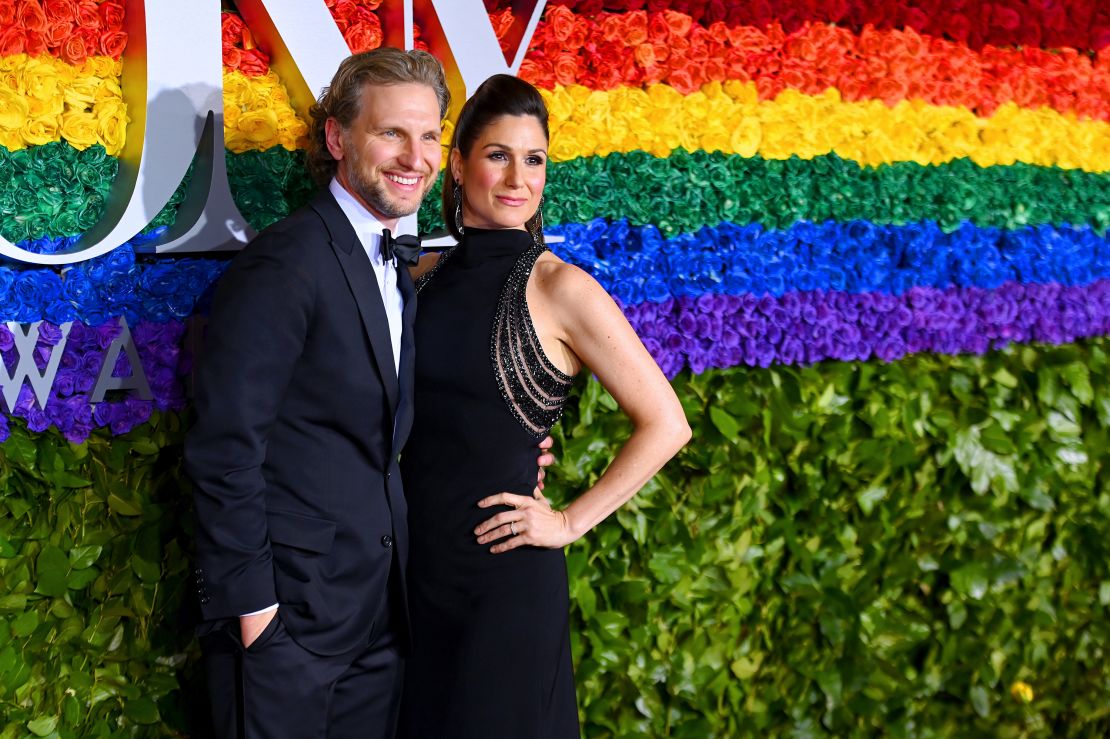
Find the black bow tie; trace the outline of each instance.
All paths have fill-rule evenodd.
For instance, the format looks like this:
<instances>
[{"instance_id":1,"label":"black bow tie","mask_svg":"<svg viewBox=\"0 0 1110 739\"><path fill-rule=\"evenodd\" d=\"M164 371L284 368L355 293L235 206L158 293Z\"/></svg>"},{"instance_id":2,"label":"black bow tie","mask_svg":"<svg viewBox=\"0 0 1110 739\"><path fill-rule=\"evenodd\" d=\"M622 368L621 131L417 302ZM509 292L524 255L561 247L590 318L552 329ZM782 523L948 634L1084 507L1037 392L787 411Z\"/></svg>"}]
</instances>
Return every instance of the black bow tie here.
<instances>
[{"instance_id":1,"label":"black bow tie","mask_svg":"<svg viewBox=\"0 0 1110 739\"><path fill-rule=\"evenodd\" d=\"M389 229L384 229L380 241L380 249L383 261L388 262L396 257L398 262L409 265L417 264L421 251L420 240L418 236L410 235L401 235L394 238Z\"/></svg>"}]
</instances>

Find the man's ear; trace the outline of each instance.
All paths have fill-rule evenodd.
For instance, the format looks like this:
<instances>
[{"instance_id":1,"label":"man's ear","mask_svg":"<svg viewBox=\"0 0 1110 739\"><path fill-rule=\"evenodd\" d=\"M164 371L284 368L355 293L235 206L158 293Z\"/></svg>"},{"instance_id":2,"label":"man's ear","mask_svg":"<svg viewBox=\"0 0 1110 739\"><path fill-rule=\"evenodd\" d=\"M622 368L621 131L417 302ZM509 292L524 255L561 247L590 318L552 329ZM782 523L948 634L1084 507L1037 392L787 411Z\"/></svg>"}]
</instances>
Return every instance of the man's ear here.
<instances>
[{"instance_id":1,"label":"man's ear","mask_svg":"<svg viewBox=\"0 0 1110 739\"><path fill-rule=\"evenodd\" d=\"M336 119L329 117L325 123L325 137L328 150L332 157L337 161L343 160L343 131L342 127Z\"/></svg>"},{"instance_id":2,"label":"man's ear","mask_svg":"<svg viewBox=\"0 0 1110 739\"><path fill-rule=\"evenodd\" d=\"M462 178L462 158L460 150L456 147L451 150L449 158L449 163L454 181L461 186L463 185Z\"/></svg>"}]
</instances>

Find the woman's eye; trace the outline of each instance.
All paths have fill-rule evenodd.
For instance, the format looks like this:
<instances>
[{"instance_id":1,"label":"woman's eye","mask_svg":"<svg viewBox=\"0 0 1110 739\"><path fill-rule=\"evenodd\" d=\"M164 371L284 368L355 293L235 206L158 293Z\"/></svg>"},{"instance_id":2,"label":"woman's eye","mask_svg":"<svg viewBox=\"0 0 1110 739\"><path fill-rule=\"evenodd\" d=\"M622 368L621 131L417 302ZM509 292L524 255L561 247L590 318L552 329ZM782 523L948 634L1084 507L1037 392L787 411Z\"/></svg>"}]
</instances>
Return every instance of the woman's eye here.
<instances>
[{"instance_id":1,"label":"woman's eye","mask_svg":"<svg viewBox=\"0 0 1110 739\"><path fill-rule=\"evenodd\" d=\"M542 166L545 161L543 157L535 156L531 156L526 161L529 165L536 166Z\"/></svg>"},{"instance_id":2,"label":"woman's eye","mask_svg":"<svg viewBox=\"0 0 1110 739\"><path fill-rule=\"evenodd\" d=\"M489 158L492 160L501 161L506 158L504 152L496 151L490 153Z\"/></svg>"}]
</instances>

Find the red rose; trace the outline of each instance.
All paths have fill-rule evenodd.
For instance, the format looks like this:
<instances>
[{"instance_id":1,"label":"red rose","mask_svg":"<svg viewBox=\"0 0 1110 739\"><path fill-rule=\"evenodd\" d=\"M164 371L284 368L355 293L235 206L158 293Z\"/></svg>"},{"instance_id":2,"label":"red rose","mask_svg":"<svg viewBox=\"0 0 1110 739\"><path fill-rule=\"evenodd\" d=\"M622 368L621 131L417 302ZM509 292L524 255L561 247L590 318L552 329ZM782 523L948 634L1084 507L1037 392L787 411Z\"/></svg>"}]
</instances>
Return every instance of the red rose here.
<instances>
[{"instance_id":1,"label":"red rose","mask_svg":"<svg viewBox=\"0 0 1110 739\"><path fill-rule=\"evenodd\" d=\"M80 0L76 14L76 21L78 26L84 28L94 30L99 30L100 26L100 18L98 5L95 0Z\"/></svg>"},{"instance_id":2,"label":"red rose","mask_svg":"<svg viewBox=\"0 0 1110 739\"><path fill-rule=\"evenodd\" d=\"M0 0L0 27L8 26L15 23L16 12L14 0Z\"/></svg>"},{"instance_id":3,"label":"red rose","mask_svg":"<svg viewBox=\"0 0 1110 739\"><path fill-rule=\"evenodd\" d=\"M509 31L513 26L515 19L511 8L499 13L491 13L489 17L493 27L496 37L500 40L505 38Z\"/></svg>"},{"instance_id":4,"label":"red rose","mask_svg":"<svg viewBox=\"0 0 1110 739\"><path fill-rule=\"evenodd\" d=\"M0 29L0 54L5 56L23 53L26 47L26 35L22 28L12 25Z\"/></svg>"},{"instance_id":5,"label":"red rose","mask_svg":"<svg viewBox=\"0 0 1110 739\"><path fill-rule=\"evenodd\" d=\"M122 29L123 25L125 11L122 5L117 2L110 0L99 5L98 11L100 16L102 29L109 31L117 31Z\"/></svg>"},{"instance_id":6,"label":"red rose","mask_svg":"<svg viewBox=\"0 0 1110 739\"><path fill-rule=\"evenodd\" d=\"M950 15L945 26L945 35L954 40L960 43L967 44L971 33L971 23L969 19L966 15L957 13Z\"/></svg>"},{"instance_id":7,"label":"red rose","mask_svg":"<svg viewBox=\"0 0 1110 739\"><path fill-rule=\"evenodd\" d=\"M224 66L230 69L239 69L242 51L234 46L226 43L222 45L222 62Z\"/></svg>"},{"instance_id":8,"label":"red rose","mask_svg":"<svg viewBox=\"0 0 1110 739\"><path fill-rule=\"evenodd\" d=\"M84 36L78 33L74 33L68 37L61 47L60 52L63 59L71 64L78 65L83 63L87 58L89 54L89 49L86 43Z\"/></svg>"},{"instance_id":9,"label":"red rose","mask_svg":"<svg viewBox=\"0 0 1110 739\"><path fill-rule=\"evenodd\" d=\"M249 76L260 76L265 74L269 69L269 60L267 55L260 49L255 48L242 51L239 62L239 67L240 71Z\"/></svg>"},{"instance_id":10,"label":"red rose","mask_svg":"<svg viewBox=\"0 0 1110 739\"><path fill-rule=\"evenodd\" d=\"M222 13L221 24L221 30L222 40L225 45L232 46L237 46L240 42L245 25L241 18L233 13Z\"/></svg>"},{"instance_id":11,"label":"red rose","mask_svg":"<svg viewBox=\"0 0 1110 739\"><path fill-rule=\"evenodd\" d=\"M649 17L648 28L649 38L656 43L665 43L669 40L670 34L670 27L661 14L654 14Z\"/></svg>"},{"instance_id":12,"label":"red rose","mask_svg":"<svg viewBox=\"0 0 1110 739\"><path fill-rule=\"evenodd\" d=\"M340 20L347 21L357 12L359 8L353 0L336 0L331 10L333 17L338 21Z\"/></svg>"},{"instance_id":13,"label":"red rose","mask_svg":"<svg viewBox=\"0 0 1110 739\"><path fill-rule=\"evenodd\" d=\"M381 47L383 39L382 31L380 23L375 16L371 16L373 21L366 21L350 25L343 35L352 53L359 53Z\"/></svg>"},{"instance_id":14,"label":"red rose","mask_svg":"<svg viewBox=\"0 0 1110 739\"><path fill-rule=\"evenodd\" d=\"M569 52L562 52L555 56L553 66L553 72L555 80L558 84L567 85L571 85L578 82L579 72L579 61L576 54Z\"/></svg>"},{"instance_id":15,"label":"red rose","mask_svg":"<svg viewBox=\"0 0 1110 739\"><path fill-rule=\"evenodd\" d=\"M37 0L25 0L19 7L17 13L16 24L31 32L37 32L41 33L47 31L47 19L43 10Z\"/></svg>"},{"instance_id":16,"label":"red rose","mask_svg":"<svg viewBox=\"0 0 1110 739\"><path fill-rule=\"evenodd\" d=\"M53 23L61 21L64 22L76 22L77 16L77 3L73 0L48 0L43 8L48 21Z\"/></svg>"}]
</instances>

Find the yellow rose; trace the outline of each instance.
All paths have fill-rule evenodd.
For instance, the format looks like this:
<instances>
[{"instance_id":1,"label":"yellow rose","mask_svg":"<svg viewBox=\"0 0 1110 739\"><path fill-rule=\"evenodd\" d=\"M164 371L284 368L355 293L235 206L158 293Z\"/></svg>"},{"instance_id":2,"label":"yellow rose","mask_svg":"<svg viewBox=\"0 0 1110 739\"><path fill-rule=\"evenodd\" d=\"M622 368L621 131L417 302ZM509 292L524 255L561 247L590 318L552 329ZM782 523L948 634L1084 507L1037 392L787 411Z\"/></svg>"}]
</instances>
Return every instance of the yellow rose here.
<instances>
[{"instance_id":1,"label":"yellow rose","mask_svg":"<svg viewBox=\"0 0 1110 739\"><path fill-rule=\"evenodd\" d=\"M22 69L25 65L29 57L24 53L20 53L7 56L0 56L0 71L16 71Z\"/></svg>"},{"instance_id":2,"label":"yellow rose","mask_svg":"<svg viewBox=\"0 0 1110 739\"><path fill-rule=\"evenodd\" d=\"M97 92L95 84L85 84L85 80L80 80L66 87L63 92L63 99L66 106L73 110L91 110L97 99Z\"/></svg>"},{"instance_id":3,"label":"yellow rose","mask_svg":"<svg viewBox=\"0 0 1110 739\"><path fill-rule=\"evenodd\" d=\"M728 80L723 85L723 93L737 103L744 105L754 105L759 103L759 97L757 88L753 83L736 80Z\"/></svg>"},{"instance_id":4,"label":"yellow rose","mask_svg":"<svg viewBox=\"0 0 1110 739\"><path fill-rule=\"evenodd\" d=\"M119 154L123 147L126 135L126 126L129 119L126 106L122 100L111 99L97 102L93 107L92 114L96 120L97 134L99 141L104 147L108 154L115 156Z\"/></svg>"},{"instance_id":5,"label":"yellow rose","mask_svg":"<svg viewBox=\"0 0 1110 739\"><path fill-rule=\"evenodd\" d=\"M63 99L59 97L43 100L32 97L27 98L30 118L60 117L65 108Z\"/></svg>"},{"instance_id":6,"label":"yellow rose","mask_svg":"<svg viewBox=\"0 0 1110 739\"><path fill-rule=\"evenodd\" d=\"M277 115L273 110L266 109L262 110L244 112L238 119L236 128L246 142L254 144L253 148L268 148L276 143L278 124ZM257 146L262 144L266 146Z\"/></svg>"},{"instance_id":7,"label":"yellow rose","mask_svg":"<svg viewBox=\"0 0 1110 739\"><path fill-rule=\"evenodd\" d=\"M242 112L238 106L225 106L223 114L224 118L225 136L226 137L229 129L233 129L237 126L237 122Z\"/></svg>"},{"instance_id":8,"label":"yellow rose","mask_svg":"<svg viewBox=\"0 0 1110 739\"><path fill-rule=\"evenodd\" d=\"M27 145L40 146L57 140L58 125L56 117L46 117L42 118L31 118L26 120L20 130L20 134Z\"/></svg>"},{"instance_id":9,"label":"yellow rose","mask_svg":"<svg viewBox=\"0 0 1110 739\"><path fill-rule=\"evenodd\" d=\"M79 69L81 74L101 79L117 79L121 76L122 70L122 61L106 56L94 56L87 59Z\"/></svg>"},{"instance_id":10,"label":"yellow rose","mask_svg":"<svg viewBox=\"0 0 1110 739\"><path fill-rule=\"evenodd\" d=\"M252 96L249 82L246 76L236 71L224 71L223 80L223 94L225 107L237 106L245 109Z\"/></svg>"},{"instance_id":11,"label":"yellow rose","mask_svg":"<svg viewBox=\"0 0 1110 739\"><path fill-rule=\"evenodd\" d=\"M23 90L28 96L45 101L59 96L61 80L58 71L53 63L44 60L40 58L29 59L22 71L21 80Z\"/></svg>"},{"instance_id":12,"label":"yellow rose","mask_svg":"<svg viewBox=\"0 0 1110 739\"><path fill-rule=\"evenodd\" d=\"M742 157L749 158L756 156L762 144L762 128L757 117L752 116L742 118L732 128L729 143L729 150Z\"/></svg>"},{"instance_id":13,"label":"yellow rose","mask_svg":"<svg viewBox=\"0 0 1110 739\"><path fill-rule=\"evenodd\" d=\"M0 87L0 131L11 132L20 130L28 119L29 107L26 98L13 91Z\"/></svg>"},{"instance_id":14,"label":"yellow rose","mask_svg":"<svg viewBox=\"0 0 1110 739\"><path fill-rule=\"evenodd\" d=\"M453 121L448 119L443 122L441 141L442 146L446 147L450 147L455 127Z\"/></svg>"},{"instance_id":15,"label":"yellow rose","mask_svg":"<svg viewBox=\"0 0 1110 739\"><path fill-rule=\"evenodd\" d=\"M581 156L588 156L591 152L584 152L580 140L583 133L578 123L568 121L557 128L551 131L551 139L549 151L550 158L554 161L566 161Z\"/></svg>"},{"instance_id":16,"label":"yellow rose","mask_svg":"<svg viewBox=\"0 0 1110 739\"><path fill-rule=\"evenodd\" d=\"M61 130L61 135L72 147L83 150L98 142L96 120L90 115L82 111L65 113L62 117Z\"/></svg>"}]
</instances>

